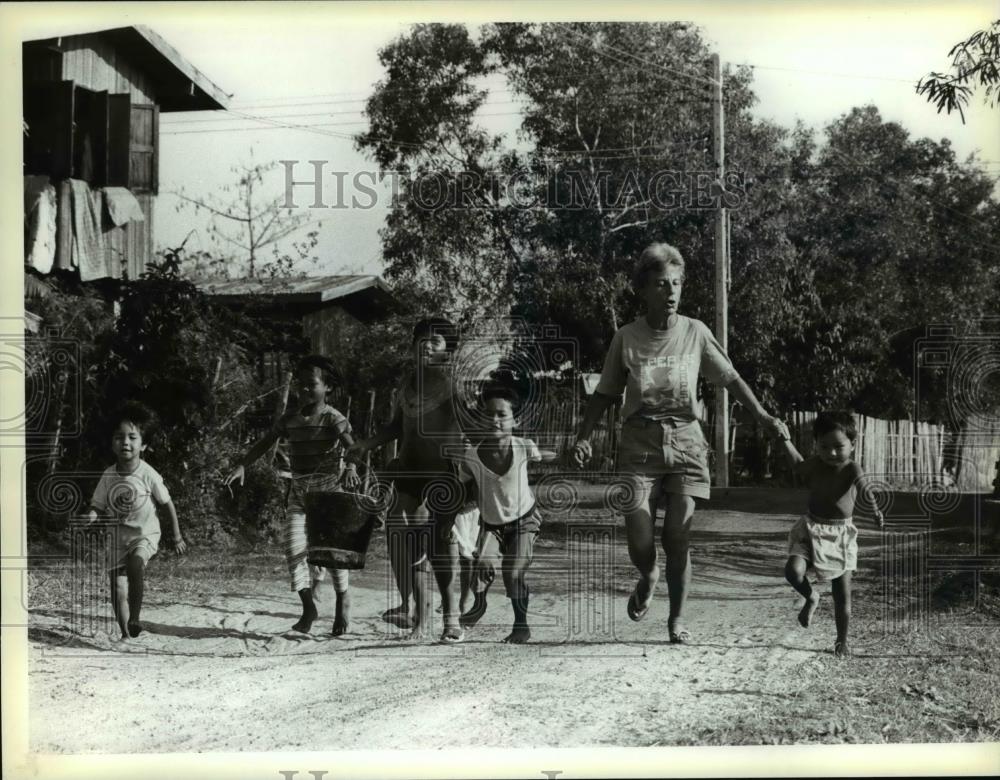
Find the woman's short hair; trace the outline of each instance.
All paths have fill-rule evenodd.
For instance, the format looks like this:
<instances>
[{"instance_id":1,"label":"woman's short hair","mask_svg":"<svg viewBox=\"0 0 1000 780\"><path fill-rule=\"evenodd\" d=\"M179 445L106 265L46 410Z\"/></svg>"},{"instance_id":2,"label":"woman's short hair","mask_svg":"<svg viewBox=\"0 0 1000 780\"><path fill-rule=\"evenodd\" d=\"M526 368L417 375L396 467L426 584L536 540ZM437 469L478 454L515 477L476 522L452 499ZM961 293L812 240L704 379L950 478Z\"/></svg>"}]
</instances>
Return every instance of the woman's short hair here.
<instances>
[{"instance_id":1,"label":"woman's short hair","mask_svg":"<svg viewBox=\"0 0 1000 780\"><path fill-rule=\"evenodd\" d=\"M633 289L638 292L645 286L650 272L662 272L671 267L680 268L682 280L685 272L685 262L678 249L671 245L664 242L655 242L646 247L641 254L635 268L632 278Z\"/></svg>"}]
</instances>

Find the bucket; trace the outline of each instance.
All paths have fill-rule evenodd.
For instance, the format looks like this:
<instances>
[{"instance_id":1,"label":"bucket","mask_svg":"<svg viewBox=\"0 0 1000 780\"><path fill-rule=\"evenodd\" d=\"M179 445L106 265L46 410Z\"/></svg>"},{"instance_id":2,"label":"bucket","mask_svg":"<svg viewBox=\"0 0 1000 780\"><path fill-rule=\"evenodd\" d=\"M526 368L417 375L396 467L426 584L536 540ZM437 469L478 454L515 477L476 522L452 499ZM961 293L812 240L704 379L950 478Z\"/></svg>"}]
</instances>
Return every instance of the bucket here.
<instances>
[{"instance_id":1,"label":"bucket","mask_svg":"<svg viewBox=\"0 0 1000 780\"><path fill-rule=\"evenodd\" d=\"M307 560L311 564L328 568L349 569L364 569L367 549L374 529L378 521L378 508L374 499L366 494L347 492L318 491L305 493L305 504L308 547Z\"/></svg>"}]
</instances>

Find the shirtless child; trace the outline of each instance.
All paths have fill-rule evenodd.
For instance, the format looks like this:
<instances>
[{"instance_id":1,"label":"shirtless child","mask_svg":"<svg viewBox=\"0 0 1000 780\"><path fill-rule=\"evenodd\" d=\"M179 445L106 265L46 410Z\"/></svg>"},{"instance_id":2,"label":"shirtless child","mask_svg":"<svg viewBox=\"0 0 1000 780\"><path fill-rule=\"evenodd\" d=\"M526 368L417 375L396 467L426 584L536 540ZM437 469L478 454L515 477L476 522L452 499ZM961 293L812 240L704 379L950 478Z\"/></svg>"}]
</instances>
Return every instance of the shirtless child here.
<instances>
[{"instance_id":1,"label":"shirtless child","mask_svg":"<svg viewBox=\"0 0 1000 780\"><path fill-rule=\"evenodd\" d=\"M449 321L441 318L421 320L414 328L412 344L414 366L401 382L398 405L391 422L366 440L358 441L348 452L348 458L358 460L369 450L399 439L399 455L389 476L394 482L397 496L387 526L391 562L403 602L399 616L406 620L410 592L415 598L415 613L411 638L422 640L428 638L432 613L430 574L434 574L443 601L444 629L440 640L453 643L463 641L464 635L459 623L454 574L457 567L457 545L453 533L454 520L462 502L462 492L453 458L464 449L464 439L456 413L457 398L450 358L457 344L455 329Z\"/></svg>"}]
</instances>

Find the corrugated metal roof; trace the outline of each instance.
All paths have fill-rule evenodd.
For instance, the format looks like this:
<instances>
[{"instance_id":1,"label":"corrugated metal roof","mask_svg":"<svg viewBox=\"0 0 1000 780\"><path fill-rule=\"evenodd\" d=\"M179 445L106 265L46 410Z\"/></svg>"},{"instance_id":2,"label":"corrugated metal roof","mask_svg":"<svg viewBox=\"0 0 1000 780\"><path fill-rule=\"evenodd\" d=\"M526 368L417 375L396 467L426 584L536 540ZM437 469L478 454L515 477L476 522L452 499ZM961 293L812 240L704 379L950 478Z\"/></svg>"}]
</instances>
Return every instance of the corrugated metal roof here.
<instances>
[{"instance_id":1,"label":"corrugated metal roof","mask_svg":"<svg viewBox=\"0 0 1000 780\"><path fill-rule=\"evenodd\" d=\"M305 302L324 302L339 299L372 288L381 291L388 292L388 285L377 275L335 275L314 277L262 279L258 278L248 278L200 282L196 285L205 293L217 296L230 297L241 297L251 295L264 295L291 300L297 300Z\"/></svg>"}]
</instances>

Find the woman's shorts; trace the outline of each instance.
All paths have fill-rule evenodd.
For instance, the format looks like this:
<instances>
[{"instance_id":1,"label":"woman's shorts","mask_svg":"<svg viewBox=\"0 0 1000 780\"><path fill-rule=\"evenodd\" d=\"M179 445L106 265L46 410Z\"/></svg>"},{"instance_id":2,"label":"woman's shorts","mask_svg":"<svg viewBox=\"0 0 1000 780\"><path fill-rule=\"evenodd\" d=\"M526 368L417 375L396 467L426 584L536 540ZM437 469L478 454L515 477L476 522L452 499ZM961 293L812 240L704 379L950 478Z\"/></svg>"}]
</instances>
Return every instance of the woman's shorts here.
<instances>
[{"instance_id":1,"label":"woman's shorts","mask_svg":"<svg viewBox=\"0 0 1000 780\"><path fill-rule=\"evenodd\" d=\"M710 497L710 475L708 463L708 445L699 423L695 421L655 420L637 416L624 420L618 454L618 471L632 483L636 508L646 505L651 495L658 490L660 494L673 493L706 499Z\"/></svg>"},{"instance_id":2,"label":"woman's shorts","mask_svg":"<svg viewBox=\"0 0 1000 780\"><path fill-rule=\"evenodd\" d=\"M855 571L857 567L857 529L850 518L842 520L820 520L808 514L799 518L793 526L788 535L788 555L803 557L821 580L830 580L838 578L848 571Z\"/></svg>"}]
</instances>

